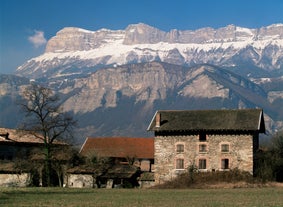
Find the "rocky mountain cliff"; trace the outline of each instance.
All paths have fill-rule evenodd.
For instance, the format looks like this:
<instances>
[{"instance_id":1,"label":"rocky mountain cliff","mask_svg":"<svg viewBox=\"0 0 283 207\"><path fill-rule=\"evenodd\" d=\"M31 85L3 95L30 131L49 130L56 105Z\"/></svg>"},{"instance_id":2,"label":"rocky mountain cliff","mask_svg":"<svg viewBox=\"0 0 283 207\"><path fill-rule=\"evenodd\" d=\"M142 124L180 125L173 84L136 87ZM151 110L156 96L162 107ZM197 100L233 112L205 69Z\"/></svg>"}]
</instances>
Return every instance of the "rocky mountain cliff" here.
<instances>
[{"instance_id":1,"label":"rocky mountain cliff","mask_svg":"<svg viewBox=\"0 0 283 207\"><path fill-rule=\"evenodd\" d=\"M211 65L200 65L192 67L187 67L157 62L150 63L128 64L123 66L111 67L99 70L83 78L77 78L70 80L65 79L60 81L50 82L49 87L53 88L61 96L64 110L71 112L78 121L80 134L78 140L81 143L86 136L152 136L146 129L152 117L156 110L165 109L203 109L226 108L254 108L259 107L264 109L267 129L271 133L283 126L283 114L277 113L283 109L283 96L270 95L263 87L245 78L230 71ZM20 95L24 87L28 85L27 79L13 76L5 79L0 82L1 89L0 107L4 106L7 112L18 111L11 94L16 94ZM15 115L19 121L20 114L19 112L10 116L9 120ZM3 125L6 120L0 118L0 124ZM269 91L279 91L279 88L274 88ZM277 82L282 85L283 79ZM18 81L10 81L14 79Z\"/></svg>"},{"instance_id":2,"label":"rocky mountain cliff","mask_svg":"<svg viewBox=\"0 0 283 207\"><path fill-rule=\"evenodd\" d=\"M174 30L167 32L162 31L156 28L141 23L139 24L130 25L124 30L111 30L103 29L96 31L90 31L79 28L68 27L61 30L47 42L46 50L44 54L28 61L17 69L17 74L31 78L56 77L69 77L75 75L80 75L95 71L99 68L107 66L157 61L180 65L191 66L198 64L210 64L228 67L246 64L253 65L265 70L275 70L282 69L283 58L283 24L276 24L256 29L243 28L232 25L218 29L208 28L204 28L194 31L188 30L184 31Z\"/></svg>"}]
</instances>

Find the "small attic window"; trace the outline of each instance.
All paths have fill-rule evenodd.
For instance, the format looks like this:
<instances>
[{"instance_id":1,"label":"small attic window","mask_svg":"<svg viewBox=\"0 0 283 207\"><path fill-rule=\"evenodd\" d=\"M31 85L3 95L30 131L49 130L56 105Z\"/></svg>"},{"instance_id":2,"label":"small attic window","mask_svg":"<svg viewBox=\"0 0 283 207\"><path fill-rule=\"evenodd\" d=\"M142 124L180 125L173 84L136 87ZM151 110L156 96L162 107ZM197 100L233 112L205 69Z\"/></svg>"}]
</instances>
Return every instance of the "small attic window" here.
<instances>
[{"instance_id":1,"label":"small attic window","mask_svg":"<svg viewBox=\"0 0 283 207\"><path fill-rule=\"evenodd\" d=\"M222 144L221 147L221 152L229 152L229 144Z\"/></svg>"},{"instance_id":2,"label":"small attic window","mask_svg":"<svg viewBox=\"0 0 283 207\"><path fill-rule=\"evenodd\" d=\"M207 151L207 145L205 144L200 144L199 147L199 152L202 153L206 153Z\"/></svg>"},{"instance_id":3,"label":"small attic window","mask_svg":"<svg viewBox=\"0 0 283 207\"><path fill-rule=\"evenodd\" d=\"M206 141L206 133L202 132L199 134L199 141L203 141L201 142Z\"/></svg>"}]
</instances>

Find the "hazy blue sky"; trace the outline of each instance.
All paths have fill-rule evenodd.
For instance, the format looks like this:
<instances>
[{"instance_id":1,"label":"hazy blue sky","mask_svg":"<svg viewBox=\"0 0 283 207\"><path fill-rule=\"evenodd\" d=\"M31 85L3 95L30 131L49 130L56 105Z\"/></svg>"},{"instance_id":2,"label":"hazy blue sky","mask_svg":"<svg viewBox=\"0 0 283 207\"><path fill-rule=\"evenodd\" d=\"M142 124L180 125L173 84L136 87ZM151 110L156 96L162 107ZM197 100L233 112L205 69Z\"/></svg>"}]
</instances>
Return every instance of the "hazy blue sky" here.
<instances>
[{"instance_id":1,"label":"hazy blue sky","mask_svg":"<svg viewBox=\"0 0 283 207\"><path fill-rule=\"evenodd\" d=\"M173 29L186 30L192 30L204 27L220 28L232 24L243 27L256 28L276 23L283 23L283 0L66 0L0 0L0 73L13 73L17 67L21 65L27 60L43 53L46 42L62 28L71 26L78 27L90 30L97 30L103 28L115 30L120 29L125 29L128 25L142 22L166 31Z\"/></svg>"}]
</instances>

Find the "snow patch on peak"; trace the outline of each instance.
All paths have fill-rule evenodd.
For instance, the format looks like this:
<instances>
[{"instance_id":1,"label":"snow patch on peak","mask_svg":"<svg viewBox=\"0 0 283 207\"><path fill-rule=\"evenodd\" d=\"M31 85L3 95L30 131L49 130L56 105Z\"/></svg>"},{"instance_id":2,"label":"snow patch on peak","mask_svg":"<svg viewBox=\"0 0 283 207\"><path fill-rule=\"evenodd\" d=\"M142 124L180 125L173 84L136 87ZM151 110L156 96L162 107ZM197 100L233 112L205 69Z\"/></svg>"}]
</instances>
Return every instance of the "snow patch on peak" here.
<instances>
[{"instance_id":1,"label":"snow patch on peak","mask_svg":"<svg viewBox=\"0 0 283 207\"><path fill-rule=\"evenodd\" d=\"M240 32L248 34L252 36L254 36L254 34L253 30L249 29L250 28L236 27L236 32Z\"/></svg>"},{"instance_id":2,"label":"snow patch on peak","mask_svg":"<svg viewBox=\"0 0 283 207\"><path fill-rule=\"evenodd\" d=\"M96 33L94 31L86 30L87 29L78 28L78 31L84 33Z\"/></svg>"},{"instance_id":3,"label":"snow patch on peak","mask_svg":"<svg viewBox=\"0 0 283 207\"><path fill-rule=\"evenodd\" d=\"M278 24L273 24L266 27L266 28L270 29L269 28L279 27L283 27L283 24L281 23L276 23Z\"/></svg>"}]
</instances>

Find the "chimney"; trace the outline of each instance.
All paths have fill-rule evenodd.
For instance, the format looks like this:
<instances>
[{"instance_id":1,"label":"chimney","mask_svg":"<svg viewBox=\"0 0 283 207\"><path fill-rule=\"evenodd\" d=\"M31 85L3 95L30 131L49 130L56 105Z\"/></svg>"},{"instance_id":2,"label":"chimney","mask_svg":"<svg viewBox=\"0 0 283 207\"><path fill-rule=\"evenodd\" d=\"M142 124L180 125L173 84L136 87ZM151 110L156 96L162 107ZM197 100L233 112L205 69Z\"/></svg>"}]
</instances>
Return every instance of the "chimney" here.
<instances>
[{"instance_id":1,"label":"chimney","mask_svg":"<svg viewBox=\"0 0 283 207\"><path fill-rule=\"evenodd\" d=\"M156 119L156 123L155 127L160 127L161 117L161 115L158 111L156 114L156 117L155 121Z\"/></svg>"},{"instance_id":2,"label":"chimney","mask_svg":"<svg viewBox=\"0 0 283 207\"><path fill-rule=\"evenodd\" d=\"M5 133L7 134L0 134L0 136L5 137L6 140L9 140L9 133Z\"/></svg>"}]
</instances>

